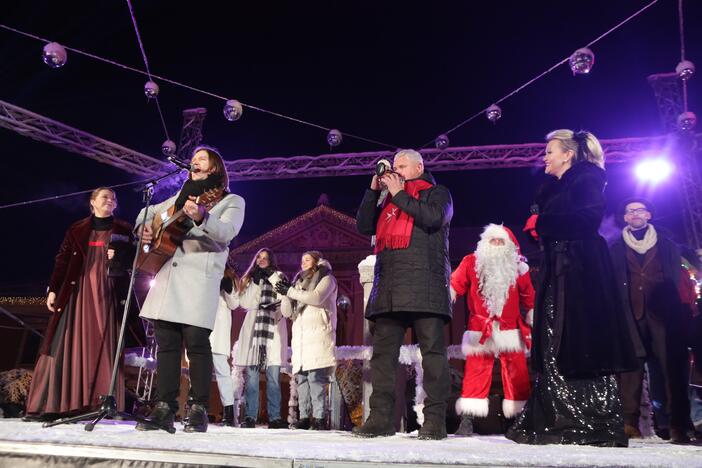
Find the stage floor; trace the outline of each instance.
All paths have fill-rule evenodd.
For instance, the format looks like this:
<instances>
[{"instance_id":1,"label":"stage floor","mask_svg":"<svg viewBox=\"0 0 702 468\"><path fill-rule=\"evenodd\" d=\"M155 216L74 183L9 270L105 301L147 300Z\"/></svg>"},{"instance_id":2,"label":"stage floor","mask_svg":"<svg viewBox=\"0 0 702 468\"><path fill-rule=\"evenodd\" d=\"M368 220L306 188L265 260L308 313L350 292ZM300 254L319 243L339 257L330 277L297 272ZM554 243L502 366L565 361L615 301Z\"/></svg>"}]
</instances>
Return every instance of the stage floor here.
<instances>
[{"instance_id":1,"label":"stage floor","mask_svg":"<svg viewBox=\"0 0 702 468\"><path fill-rule=\"evenodd\" d=\"M445 441L419 441L415 433L375 439L359 439L346 432L333 431L327 432L212 427L204 434L183 433L181 424L176 425L178 432L172 435L161 431L141 432L134 430L134 422L107 421L96 426L93 432L88 432L79 424L42 428L40 423L25 423L15 419L0 419L0 466L145 466L198 465L270 467L374 467L402 464L415 467L465 466L659 466L702 467L702 447L673 445L656 438L634 441L629 448L605 448L570 446L528 446L515 444L501 436L477 436L465 437L451 436Z\"/></svg>"}]
</instances>

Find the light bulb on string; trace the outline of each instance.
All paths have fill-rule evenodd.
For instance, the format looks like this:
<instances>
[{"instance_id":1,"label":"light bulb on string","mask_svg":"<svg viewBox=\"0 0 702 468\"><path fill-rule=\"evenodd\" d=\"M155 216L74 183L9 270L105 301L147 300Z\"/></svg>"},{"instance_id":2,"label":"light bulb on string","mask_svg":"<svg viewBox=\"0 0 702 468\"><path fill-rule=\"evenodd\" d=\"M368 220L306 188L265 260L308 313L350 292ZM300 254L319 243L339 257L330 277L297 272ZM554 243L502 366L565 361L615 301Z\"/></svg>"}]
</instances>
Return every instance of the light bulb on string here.
<instances>
[{"instance_id":1,"label":"light bulb on string","mask_svg":"<svg viewBox=\"0 0 702 468\"><path fill-rule=\"evenodd\" d=\"M156 98L159 94L160 89L158 85L158 84L153 81L150 80L145 83L144 88L144 93L147 98L150 99Z\"/></svg>"},{"instance_id":2,"label":"light bulb on string","mask_svg":"<svg viewBox=\"0 0 702 468\"><path fill-rule=\"evenodd\" d=\"M175 154L176 150L176 144L173 140L168 139L162 143L162 153L167 156L171 156Z\"/></svg>"},{"instance_id":3,"label":"light bulb on string","mask_svg":"<svg viewBox=\"0 0 702 468\"><path fill-rule=\"evenodd\" d=\"M587 74L591 71L595 61L595 54L588 48L580 48L571 55L569 59L569 66L574 75L583 74Z\"/></svg>"},{"instance_id":4,"label":"light bulb on string","mask_svg":"<svg viewBox=\"0 0 702 468\"><path fill-rule=\"evenodd\" d=\"M331 147L335 147L339 146L342 142L343 140L343 136L341 132L337 129L331 129L328 133L326 138L327 142Z\"/></svg>"},{"instance_id":5,"label":"light bulb on string","mask_svg":"<svg viewBox=\"0 0 702 468\"><path fill-rule=\"evenodd\" d=\"M486 116L493 124L495 123L501 118L502 114L501 108L497 105L493 104L486 109Z\"/></svg>"},{"instance_id":6,"label":"light bulb on string","mask_svg":"<svg viewBox=\"0 0 702 468\"><path fill-rule=\"evenodd\" d=\"M67 51L63 46L56 42L52 42L45 45L43 49L42 58L45 64L52 68L58 68L62 67L66 64L67 60Z\"/></svg>"},{"instance_id":7,"label":"light bulb on string","mask_svg":"<svg viewBox=\"0 0 702 468\"><path fill-rule=\"evenodd\" d=\"M243 112L243 107L239 100L231 99L227 100L223 109L223 114L225 118L229 121L235 121L239 120L242 116Z\"/></svg>"}]
</instances>

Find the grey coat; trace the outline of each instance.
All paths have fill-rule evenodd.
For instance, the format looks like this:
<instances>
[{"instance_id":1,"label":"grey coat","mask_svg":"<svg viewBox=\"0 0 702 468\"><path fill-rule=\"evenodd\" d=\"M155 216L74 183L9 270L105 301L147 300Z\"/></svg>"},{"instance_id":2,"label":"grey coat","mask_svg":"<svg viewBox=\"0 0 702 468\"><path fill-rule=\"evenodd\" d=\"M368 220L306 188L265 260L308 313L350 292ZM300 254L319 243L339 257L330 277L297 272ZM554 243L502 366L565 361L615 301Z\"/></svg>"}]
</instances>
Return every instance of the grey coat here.
<instances>
[{"instance_id":1,"label":"grey coat","mask_svg":"<svg viewBox=\"0 0 702 468\"><path fill-rule=\"evenodd\" d=\"M212 330L214 325L220 294L220 285L229 251L228 246L231 241L238 233L243 223L245 204L244 199L238 195L228 194L207 213L199 226L194 225L186 235L182 245L178 247L173 257L165 263L154 279L156 284L150 289L139 316L146 319L161 320L196 326ZM164 202L151 206L145 220L150 223L155 214L165 212L176 200L177 194ZM140 226L145 210L141 210L134 225Z\"/></svg>"}]
</instances>

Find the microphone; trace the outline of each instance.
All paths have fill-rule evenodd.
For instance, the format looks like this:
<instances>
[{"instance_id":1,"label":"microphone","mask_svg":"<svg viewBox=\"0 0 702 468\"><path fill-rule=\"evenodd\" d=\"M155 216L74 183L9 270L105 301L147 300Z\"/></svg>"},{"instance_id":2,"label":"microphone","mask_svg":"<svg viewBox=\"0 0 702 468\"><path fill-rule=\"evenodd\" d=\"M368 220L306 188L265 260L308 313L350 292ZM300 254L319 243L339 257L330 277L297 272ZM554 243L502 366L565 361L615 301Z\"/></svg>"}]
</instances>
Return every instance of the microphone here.
<instances>
[{"instance_id":1,"label":"microphone","mask_svg":"<svg viewBox=\"0 0 702 468\"><path fill-rule=\"evenodd\" d=\"M186 162L179 159L174 156L169 156L168 155L167 160L177 166L188 171L193 171L193 168L189 162Z\"/></svg>"}]
</instances>

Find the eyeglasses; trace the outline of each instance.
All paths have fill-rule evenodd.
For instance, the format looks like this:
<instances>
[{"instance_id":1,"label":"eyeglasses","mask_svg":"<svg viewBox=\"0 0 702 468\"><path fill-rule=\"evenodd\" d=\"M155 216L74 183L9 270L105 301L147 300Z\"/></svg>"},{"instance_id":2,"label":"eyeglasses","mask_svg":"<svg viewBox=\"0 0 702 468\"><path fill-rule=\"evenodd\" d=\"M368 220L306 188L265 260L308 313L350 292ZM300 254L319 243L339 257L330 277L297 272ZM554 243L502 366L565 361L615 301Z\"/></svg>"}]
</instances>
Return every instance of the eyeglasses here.
<instances>
[{"instance_id":1,"label":"eyeglasses","mask_svg":"<svg viewBox=\"0 0 702 468\"><path fill-rule=\"evenodd\" d=\"M625 214L628 215L632 215L643 214L648 212L648 209L644 207L640 208L629 209L625 210Z\"/></svg>"}]
</instances>

